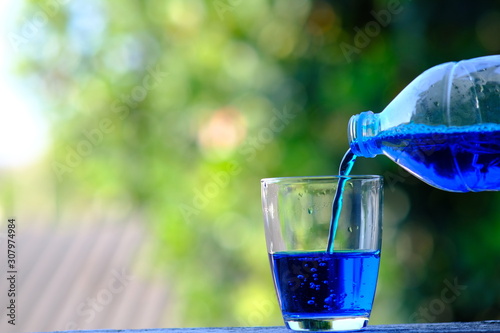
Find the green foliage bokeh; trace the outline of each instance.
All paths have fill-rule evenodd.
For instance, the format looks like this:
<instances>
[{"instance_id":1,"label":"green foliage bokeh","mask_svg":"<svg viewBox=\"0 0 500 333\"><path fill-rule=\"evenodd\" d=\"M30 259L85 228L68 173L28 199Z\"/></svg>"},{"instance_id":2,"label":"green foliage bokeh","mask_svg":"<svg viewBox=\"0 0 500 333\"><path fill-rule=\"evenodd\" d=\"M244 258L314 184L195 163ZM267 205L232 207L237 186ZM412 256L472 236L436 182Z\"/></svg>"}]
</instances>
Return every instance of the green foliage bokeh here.
<instances>
[{"instance_id":1,"label":"green foliage bokeh","mask_svg":"<svg viewBox=\"0 0 500 333\"><path fill-rule=\"evenodd\" d=\"M76 216L95 200L141 215L156 238L148 256L175 291L176 325L191 326L280 325L281 321L267 261L260 206L259 179L267 177L335 174L340 160L347 148L346 124L350 116L366 110L380 112L403 87L424 70L439 63L500 52L500 3L491 1L384 1L228 0L68 1L64 3L28 0L24 10L28 19L43 9L49 19L32 34L13 41L19 49L18 72L41 98L47 119L51 122L53 142L47 159L57 190L61 217L71 212ZM431 321L419 314L419 307L427 307L440 294L445 279L468 286L460 297L431 320L463 320L500 319L498 252L499 227L498 194L488 193L460 195L441 192L418 182L382 156L371 160L360 160L353 172L386 176L386 226L379 288L372 323ZM387 22L366 33L381 12L388 13Z\"/></svg>"}]
</instances>

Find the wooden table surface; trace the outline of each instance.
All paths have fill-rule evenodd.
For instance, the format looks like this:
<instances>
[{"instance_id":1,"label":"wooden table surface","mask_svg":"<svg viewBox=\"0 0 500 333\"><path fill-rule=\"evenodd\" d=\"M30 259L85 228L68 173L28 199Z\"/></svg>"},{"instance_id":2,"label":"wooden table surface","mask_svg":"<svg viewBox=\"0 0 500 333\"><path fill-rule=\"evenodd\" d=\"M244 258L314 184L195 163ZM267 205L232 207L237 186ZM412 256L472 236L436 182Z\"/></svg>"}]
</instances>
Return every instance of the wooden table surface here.
<instances>
[{"instance_id":1,"label":"wooden table surface","mask_svg":"<svg viewBox=\"0 0 500 333\"><path fill-rule=\"evenodd\" d=\"M406 324L384 325L370 325L366 328L360 331L365 333L400 332L416 332L420 333L435 332L447 333L450 332L500 332L500 320L490 320L492 321L470 322L436 323ZM260 332L269 333L288 333L293 332L283 327L230 327L226 328L179 328L157 329L121 330L103 330L81 331L59 331L59 333L150 333L199 333L203 332L212 333L256 333Z\"/></svg>"}]
</instances>

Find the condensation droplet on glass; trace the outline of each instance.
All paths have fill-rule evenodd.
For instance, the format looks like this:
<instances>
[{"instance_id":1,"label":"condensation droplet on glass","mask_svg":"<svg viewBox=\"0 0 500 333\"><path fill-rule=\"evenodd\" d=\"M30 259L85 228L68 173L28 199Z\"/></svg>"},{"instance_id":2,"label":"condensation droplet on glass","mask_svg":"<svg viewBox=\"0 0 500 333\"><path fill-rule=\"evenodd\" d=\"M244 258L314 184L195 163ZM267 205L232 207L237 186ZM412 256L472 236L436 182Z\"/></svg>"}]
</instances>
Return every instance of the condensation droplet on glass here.
<instances>
[{"instance_id":1,"label":"condensation droplet on glass","mask_svg":"<svg viewBox=\"0 0 500 333\"><path fill-rule=\"evenodd\" d=\"M354 232L353 231L352 227L348 227L348 231L350 232Z\"/></svg>"}]
</instances>

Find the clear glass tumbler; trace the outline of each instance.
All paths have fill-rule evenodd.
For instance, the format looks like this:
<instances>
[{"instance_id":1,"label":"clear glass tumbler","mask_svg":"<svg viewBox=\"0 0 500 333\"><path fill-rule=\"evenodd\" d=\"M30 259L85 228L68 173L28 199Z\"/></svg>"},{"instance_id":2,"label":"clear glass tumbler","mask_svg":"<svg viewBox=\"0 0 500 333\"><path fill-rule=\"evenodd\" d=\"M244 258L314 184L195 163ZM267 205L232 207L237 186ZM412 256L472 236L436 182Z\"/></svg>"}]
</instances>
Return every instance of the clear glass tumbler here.
<instances>
[{"instance_id":1,"label":"clear glass tumbler","mask_svg":"<svg viewBox=\"0 0 500 333\"><path fill-rule=\"evenodd\" d=\"M368 324L376 289L379 267L382 230L381 224L382 214L383 180L380 176L369 175L367 176L349 176L268 178L261 181L262 206L264 218L267 247L275 286L284 321L288 328L298 331L338 331L359 330ZM339 181L343 188L341 210L337 226L332 226L332 203Z\"/></svg>"}]
</instances>

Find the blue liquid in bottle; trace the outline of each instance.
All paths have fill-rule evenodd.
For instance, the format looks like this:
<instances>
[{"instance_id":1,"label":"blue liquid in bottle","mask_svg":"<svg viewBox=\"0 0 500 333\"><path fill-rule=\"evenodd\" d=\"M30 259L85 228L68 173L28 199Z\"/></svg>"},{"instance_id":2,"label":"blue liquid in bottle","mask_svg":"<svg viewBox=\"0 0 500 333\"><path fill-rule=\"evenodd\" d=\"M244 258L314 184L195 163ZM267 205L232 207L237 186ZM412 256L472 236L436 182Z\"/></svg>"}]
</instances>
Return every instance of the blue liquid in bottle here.
<instances>
[{"instance_id":1,"label":"blue liquid in bottle","mask_svg":"<svg viewBox=\"0 0 500 333\"><path fill-rule=\"evenodd\" d=\"M378 149L387 156L420 179L435 187L445 190L459 192L500 190L500 124L483 124L459 127L431 126L415 124L405 124L382 132L366 141L368 144Z\"/></svg>"}]
</instances>

